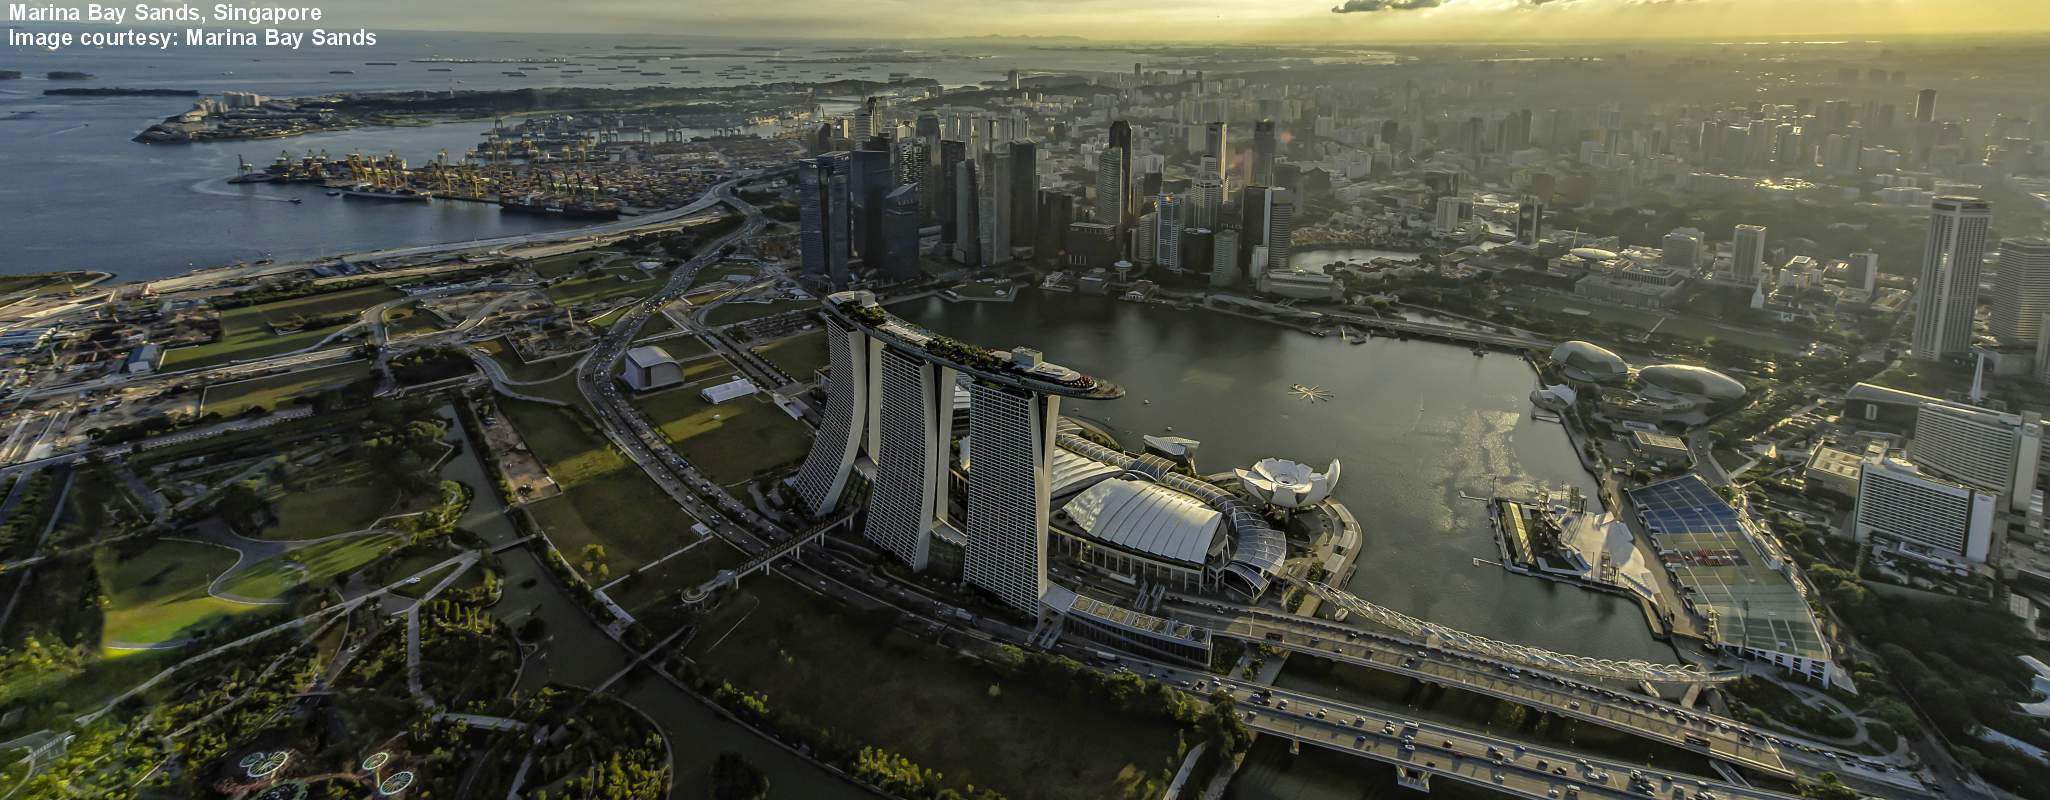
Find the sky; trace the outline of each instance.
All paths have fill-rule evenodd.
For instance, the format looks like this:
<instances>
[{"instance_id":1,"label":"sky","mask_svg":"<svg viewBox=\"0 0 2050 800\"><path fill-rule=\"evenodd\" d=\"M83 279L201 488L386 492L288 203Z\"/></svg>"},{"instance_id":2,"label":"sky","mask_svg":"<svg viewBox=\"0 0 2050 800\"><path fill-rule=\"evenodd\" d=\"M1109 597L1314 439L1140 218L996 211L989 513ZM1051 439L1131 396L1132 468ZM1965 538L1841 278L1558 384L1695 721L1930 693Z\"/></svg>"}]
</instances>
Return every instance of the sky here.
<instances>
[{"instance_id":1,"label":"sky","mask_svg":"<svg viewBox=\"0 0 2050 800\"><path fill-rule=\"evenodd\" d=\"M1939 34L2050 32L2050 0L744 0L431 0L328 0L328 18L338 23L413 29L712 34L793 37L1079 36L1104 41L1511 41L1643 39L1770 40Z\"/></svg>"}]
</instances>

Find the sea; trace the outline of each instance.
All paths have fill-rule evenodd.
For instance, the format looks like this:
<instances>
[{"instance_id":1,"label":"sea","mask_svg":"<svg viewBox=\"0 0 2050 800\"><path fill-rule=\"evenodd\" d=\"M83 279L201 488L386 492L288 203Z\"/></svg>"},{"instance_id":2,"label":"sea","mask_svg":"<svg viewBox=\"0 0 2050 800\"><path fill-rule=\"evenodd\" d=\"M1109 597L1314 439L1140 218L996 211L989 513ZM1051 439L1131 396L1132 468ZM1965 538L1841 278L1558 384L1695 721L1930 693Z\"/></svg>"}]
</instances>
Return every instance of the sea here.
<instances>
[{"instance_id":1,"label":"sea","mask_svg":"<svg viewBox=\"0 0 2050 800\"><path fill-rule=\"evenodd\" d=\"M129 140L145 127L191 108L192 97L45 97L45 89L71 87L190 89L207 95L236 90L281 97L353 92L564 87L708 86L774 81L884 80L897 71L961 86L1002 79L1013 68L1024 74L1081 70L1127 71L1140 59L1161 63L1162 56L1102 47L1057 46L1030 40L920 42L892 44L657 36L381 31L375 47L294 51L232 47L153 50L0 47L0 69L23 72L23 79L0 81L0 274L99 269L125 280L145 280L239 261L312 259L371 250L539 231L573 223L502 213L487 204L439 200L424 206L351 202L327 197L317 186L229 185L240 159L260 167L285 154L397 154L418 165L446 152L453 161L478 143L491 122L463 122L420 127L376 127L290 138L150 146ZM643 71L672 73L657 77L585 68L578 76L541 68L525 79L505 76L508 65L496 63L418 63L415 59L589 58L626 54L646 56ZM57 70L92 73L93 81L50 81L43 76ZM769 59L854 59L859 62L770 65ZM726 78L720 71L735 64L748 69ZM697 74L671 70L688 64Z\"/></svg>"}]
</instances>

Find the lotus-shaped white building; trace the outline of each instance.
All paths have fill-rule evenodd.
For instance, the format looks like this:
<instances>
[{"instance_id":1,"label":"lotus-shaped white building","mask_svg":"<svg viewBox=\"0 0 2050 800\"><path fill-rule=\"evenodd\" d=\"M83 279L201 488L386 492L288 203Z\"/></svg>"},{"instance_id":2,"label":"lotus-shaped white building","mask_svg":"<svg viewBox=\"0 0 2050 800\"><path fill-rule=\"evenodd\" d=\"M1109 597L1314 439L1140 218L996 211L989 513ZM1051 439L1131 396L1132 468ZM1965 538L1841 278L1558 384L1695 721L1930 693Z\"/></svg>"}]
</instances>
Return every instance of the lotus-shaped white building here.
<instances>
[{"instance_id":1,"label":"lotus-shaped white building","mask_svg":"<svg viewBox=\"0 0 2050 800\"><path fill-rule=\"evenodd\" d=\"M1250 469L1239 469L1235 471L1243 489L1255 499L1265 504L1291 509L1311 506L1325 499L1338 482L1340 474L1340 463L1335 459L1324 473L1319 473L1307 465L1284 459L1263 459Z\"/></svg>"}]
</instances>

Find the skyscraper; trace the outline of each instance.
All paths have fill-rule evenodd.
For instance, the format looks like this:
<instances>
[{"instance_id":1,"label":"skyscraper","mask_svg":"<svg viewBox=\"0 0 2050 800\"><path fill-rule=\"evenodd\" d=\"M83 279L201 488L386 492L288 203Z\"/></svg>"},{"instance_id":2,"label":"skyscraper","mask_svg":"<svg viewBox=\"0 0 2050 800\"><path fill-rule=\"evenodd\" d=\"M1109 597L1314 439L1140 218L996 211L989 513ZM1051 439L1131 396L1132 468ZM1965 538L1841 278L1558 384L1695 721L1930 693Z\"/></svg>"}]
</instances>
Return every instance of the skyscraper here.
<instances>
[{"instance_id":1,"label":"skyscraper","mask_svg":"<svg viewBox=\"0 0 2050 800\"><path fill-rule=\"evenodd\" d=\"M1996 276L1992 313L1988 323L1991 333L2002 346L2034 348L2041 333L2043 316L2050 313L2050 239L2034 237L2006 239L2000 243L1999 270Z\"/></svg>"},{"instance_id":2,"label":"skyscraper","mask_svg":"<svg viewBox=\"0 0 2050 800\"><path fill-rule=\"evenodd\" d=\"M849 285L850 232L851 222L848 204L848 154L843 151L834 151L798 161L798 184L802 262L804 274L837 289Z\"/></svg>"},{"instance_id":3,"label":"skyscraper","mask_svg":"<svg viewBox=\"0 0 2050 800\"><path fill-rule=\"evenodd\" d=\"M920 186L906 183L889 194L884 201L883 222L883 248L879 264L872 265L889 281L903 281L918 278Z\"/></svg>"},{"instance_id":4,"label":"skyscraper","mask_svg":"<svg viewBox=\"0 0 2050 800\"><path fill-rule=\"evenodd\" d=\"M1747 285L1755 284L1758 273L1765 260L1766 227L1741 224L1734 227L1731 270L1733 281Z\"/></svg>"},{"instance_id":5,"label":"skyscraper","mask_svg":"<svg viewBox=\"0 0 2050 800\"><path fill-rule=\"evenodd\" d=\"M1139 196L1134 193L1133 180L1137 168L1133 145L1133 134L1129 121L1117 120L1110 125L1108 147L1117 151L1119 171L1113 176L1117 182L1116 198L1119 204L1116 218L1099 218L1099 221L1110 222L1120 225L1122 230L1128 229L1136 220L1139 210ZM1098 184L1100 197L1105 183L1104 177L1099 173Z\"/></svg>"},{"instance_id":6,"label":"skyscraper","mask_svg":"<svg viewBox=\"0 0 2050 800\"><path fill-rule=\"evenodd\" d=\"M1701 232L1693 228L1677 228L1667 234L1662 241L1662 261L1664 265L1685 269L1691 271L1699 265L1703 239Z\"/></svg>"},{"instance_id":7,"label":"skyscraper","mask_svg":"<svg viewBox=\"0 0 2050 800\"><path fill-rule=\"evenodd\" d=\"M1178 257L1182 226L1182 199L1172 194L1163 194L1156 199L1156 213L1154 259L1156 264L1174 272L1180 272L1181 263Z\"/></svg>"},{"instance_id":8,"label":"skyscraper","mask_svg":"<svg viewBox=\"0 0 2050 800\"><path fill-rule=\"evenodd\" d=\"M942 241L951 245L959 239L958 222L959 203L957 197L959 182L959 165L967 159L967 142L957 139L948 139L941 142L936 174L939 187L934 194L938 204L934 210L942 229Z\"/></svg>"},{"instance_id":9,"label":"skyscraper","mask_svg":"<svg viewBox=\"0 0 2050 800\"><path fill-rule=\"evenodd\" d=\"M866 147L850 152L848 192L853 233L852 246L855 255L872 268L880 261L883 244L883 218L884 198L897 187L890 152Z\"/></svg>"},{"instance_id":10,"label":"skyscraper","mask_svg":"<svg viewBox=\"0 0 2050 800\"><path fill-rule=\"evenodd\" d=\"M1200 160L1198 172L1192 179L1192 185L1188 195L1188 224L1195 227L1216 228L1223 200L1223 189L1215 167L1215 159L1206 155Z\"/></svg>"},{"instance_id":11,"label":"skyscraper","mask_svg":"<svg viewBox=\"0 0 2050 800\"><path fill-rule=\"evenodd\" d=\"M981 183L977 161L971 157L963 160L956 166L955 207L955 222L956 236L952 255L956 261L964 264L977 265L982 254L981 234L984 228L980 223L981 201L980 189Z\"/></svg>"},{"instance_id":12,"label":"skyscraper","mask_svg":"<svg viewBox=\"0 0 2050 800\"><path fill-rule=\"evenodd\" d=\"M1924 89L1918 93L1914 111L1915 121L1922 123L1934 122L1937 97L1937 92L1933 89Z\"/></svg>"},{"instance_id":13,"label":"skyscraper","mask_svg":"<svg viewBox=\"0 0 2050 800\"><path fill-rule=\"evenodd\" d=\"M948 497L953 450L956 387L961 377L969 383L967 489L961 539L966 541L964 572L967 580L1024 614L1037 614L1046 583L1046 537L1050 517L1051 467L1062 397L1109 400L1123 394L1115 385L1045 362L1038 352L1020 347L1004 353L964 344L959 359L902 334L918 327L888 315L868 292L840 292L825 302L831 376L826 388L828 400L818 434L794 484L808 511L817 517L834 513L844 501L857 458L865 453L875 466L864 537L916 568L924 568L935 532L953 528Z\"/></svg>"},{"instance_id":14,"label":"skyscraper","mask_svg":"<svg viewBox=\"0 0 2050 800\"><path fill-rule=\"evenodd\" d=\"M1229 157L1228 146L1228 125L1223 122L1211 122L1206 125L1203 155L1214 159L1214 163L1205 165L1206 171L1214 171L1219 186L1224 186Z\"/></svg>"},{"instance_id":15,"label":"skyscraper","mask_svg":"<svg viewBox=\"0 0 2050 800\"><path fill-rule=\"evenodd\" d=\"M1847 260L1849 268L1845 283L1849 286L1869 293L1875 290L1878 271L1878 257L1876 253L1863 252L1850 254Z\"/></svg>"},{"instance_id":16,"label":"skyscraper","mask_svg":"<svg viewBox=\"0 0 2050 800\"><path fill-rule=\"evenodd\" d=\"M1222 229L1215 231L1212 241L1213 257L1210 274L1210 285L1214 288L1229 288L1235 286L1242 278L1239 255L1241 237L1239 231L1231 229Z\"/></svg>"},{"instance_id":17,"label":"skyscraper","mask_svg":"<svg viewBox=\"0 0 2050 800\"><path fill-rule=\"evenodd\" d=\"M1036 145L1031 141L1017 140L1009 144L1010 163L1007 190L1011 193L1009 222L1010 228L1009 240L1013 243L1033 243L1036 235L1039 208Z\"/></svg>"},{"instance_id":18,"label":"skyscraper","mask_svg":"<svg viewBox=\"0 0 2050 800\"><path fill-rule=\"evenodd\" d=\"M1535 196L1525 195L1519 204L1517 212L1516 241L1533 245L1543 237L1544 203Z\"/></svg>"},{"instance_id":19,"label":"skyscraper","mask_svg":"<svg viewBox=\"0 0 2050 800\"><path fill-rule=\"evenodd\" d=\"M1262 186L1275 186L1275 162L1278 152L1278 144L1274 121L1270 119L1262 119L1256 123L1254 133L1254 154L1251 183Z\"/></svg>"},{"instance_id":20,"label":"skyscraper","mask_svg":"<svg viewBox=\"0 0 2050 800\"><path fill-rule=\"evenodd\" d=\"M1965 355L1971 344L1973 317L1991 215L1989 204L1978 198L1946 196L1934 200L1922 269L1916 288L1916 314L1912 353L1919 359L1934 360Z\"/></svg>"},{"instance_id":21,"label":"skyscraper","mask_svg":"<svg viewBox=\"0 0 2050 800\"><path fill-rule=\"evenodd\" d=\"M1255 269L1247 276L1257 284L1258 278L1269 269L1287 269L1290 264L1290 248L1292 236L1292 221L1295 209L1293 195L1288 189L1268 188L1264 193L1262 226L1264 231L1262 244L1267 256L1265 263L1253 265Z\"/></svg>"},{"instance_id":22,"label":"skyscraper","mask_svg":"<svg viewBox=\"0 0 2050 800\"><path fill-rule=\"evenodd\" d=\"M1012 209L1012 160L1008 152L996 151L986 156L987 169L979 175L978 211L979 241L982 248L979 265L990 266L1011 261Z\"/></svg>"},{"instance_id":23,"label":"skyscraper","mask_svg":"<svg viewBox=\"0 0 2050 800\"><path fill-rule=\"evenodd\" d=\"M1130 187L1126 178L1128 166L1123 160L1123 152L1114 147L1106 147L1097 157L1095 220L1102 223L1122 227L1126 193Z\"/></svg>"}]
</instances>

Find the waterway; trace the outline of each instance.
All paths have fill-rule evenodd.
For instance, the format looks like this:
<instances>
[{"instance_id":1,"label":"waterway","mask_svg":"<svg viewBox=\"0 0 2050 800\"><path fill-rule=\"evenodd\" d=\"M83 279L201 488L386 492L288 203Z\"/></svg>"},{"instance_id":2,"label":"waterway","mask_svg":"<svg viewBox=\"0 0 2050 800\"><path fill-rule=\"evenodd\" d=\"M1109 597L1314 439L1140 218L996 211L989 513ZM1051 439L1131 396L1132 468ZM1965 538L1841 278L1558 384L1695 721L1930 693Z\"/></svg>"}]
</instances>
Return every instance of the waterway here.
<instances>
[{"instance_id":1,"label":"waterway","mask_svg":"<svg viewBox=\"0 0 2050 800\"><path fill-rule=\"evenodd\" d=\"M949 303L935 298L894 306L894 312L944 333L994 347L1032 345L1058 362L1119 383L1128 391L1119 401L1067 401L1062 411L1103 422L1132 448L1143 434L1171 433L1201 440L1198 468L1208 473L1278 456L1322 467L1337 459L1343 466L1335 496L1351 508L1366 528L1358 569L1344 588L1390 608L1494 638L1599 657L1674 660L1670 648L1652 638L1637 606L1618 598L1513 574L1473 559L1498 559L1485 502L1469 499L1530 486L1595 488L1559 424L1532 419L1527 399L1536 375L1524 361L1501 352L1478 358L1461 346L1380 338L1356 345L1230 316L1031 289L1011 303ZM1298 383L1328 390L1328 402L1300 400L1290 388Z\"/></svg>"},{"instance_id":2,"label":"waterway","mask_svg":"<svg viewBox=\"0 0 2050 800\"><path fill-rule=\"evenodd\" d=\"M858 800L872 795L726 719L667 682L644 671L623 679L611 692L655 721L670 745L678 797L704 796L709 790L709 770L721 751L738 752L770 776L777 796ZM604 634L566 592L538 556L526 547L514 547L497 556L504 594L493 613L516 628L532 616L541 617L548 639L537 656L527 660L518 688L529 693L549 683L586 687L599 685L629 662L626 649ZM444 467L441 476L468 484L475 490L473 504L459 524L495 546L519 538L478 457L459 433L452 439L463 443L461 452Z\"/></svg>"}]
</instances>

